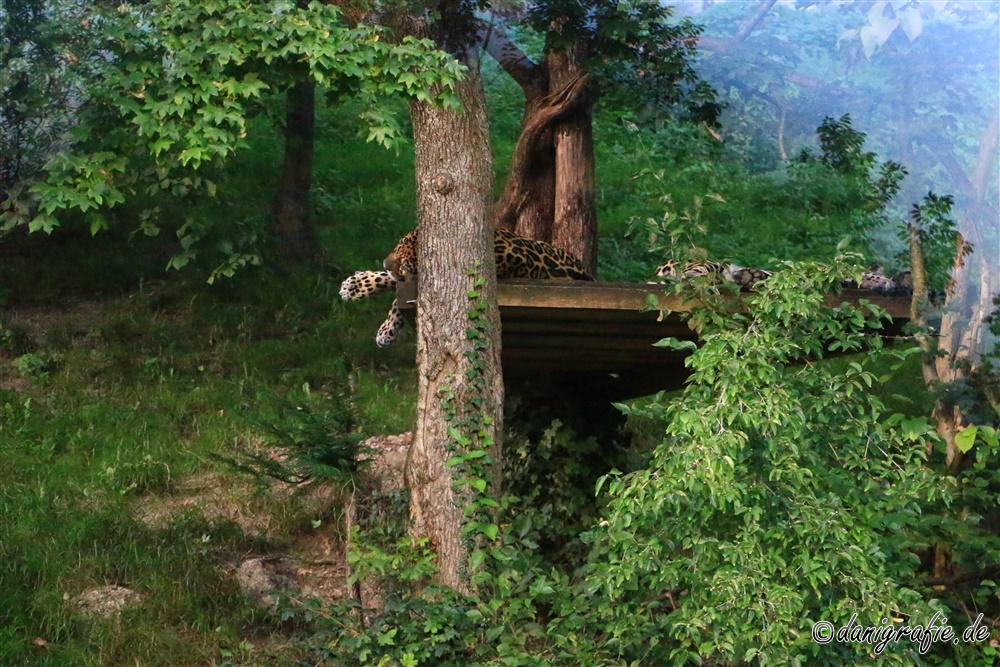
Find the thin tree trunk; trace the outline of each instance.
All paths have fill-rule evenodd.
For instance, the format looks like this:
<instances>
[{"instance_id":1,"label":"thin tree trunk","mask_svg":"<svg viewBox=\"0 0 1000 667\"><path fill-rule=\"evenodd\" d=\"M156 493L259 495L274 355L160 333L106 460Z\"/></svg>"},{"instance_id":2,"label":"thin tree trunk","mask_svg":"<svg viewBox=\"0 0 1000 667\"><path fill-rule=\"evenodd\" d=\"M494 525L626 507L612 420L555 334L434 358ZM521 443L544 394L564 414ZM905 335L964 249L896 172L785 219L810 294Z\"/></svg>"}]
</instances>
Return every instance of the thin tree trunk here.
<instances>
[{"instance_id":1,"label":"thin tree trunk","mask_svg":"<svg viewBox=\"0 0 1000 667\"><path fill-rule=\"evenodd\" d=\"M556 161L555 210L551 242L579 258L592 277L597 274L597 224L594 189L595 161L592 128L592 98L585 93L584 100L574 114L556 125L554 135ZM586 43L579 42L564 50L550 52L548 59L552 87L561 88L583 75L586 56Z\"/></svg>"},{"instance_id":2,"label":"thin tree trunk","mask_svg":"<svg viewBox=\"0 0 1000 667\"><path fill-rule=\"evenodd\" d=\"M980 137L980 147L973 178L955 178L956 182L966 182L971 190L970 205L963 216L962 233L957 235L955 251L938 338L935 342L927 333L924 311L927 301L927 282L919 235L914 225L910 227L911 268L914 284L911 320L921 331L918 338L924 351L923 376L929 389L963 380L976 371L981 361L992 303L997 287L989 269L995 260L995 248L982 247L984 240L992 236L982 227L989 221L996 222L985 199L988 186L988 174L994 171L1000 135L1000 114L996 114ZM956 435L967 425L961 406L939 398L933 407L932 416L936 421L936 430L946 445L945 470L950 477L960 474L963 455L956 442ZM950 574L950 545L939 543L934 547L934 577L940 578Z\"/></svg>"},{"instance_id":3,"label":"thin tree trunk","mask_svg":"<svg viewBox=\"0 0 1000 667\"><path fill-rule=\"evenodd\" d=\"M492 171L485 98L475 62L466 62L470 73L455 88L464 108L460 113L415 102L411 106L415 142L419 241L417 321L417 359L419 366L417 422L405 472L411 495L412 536L427 538L438 555L439 576L444 585L471 594L469 555L477 537L461 533L474 490L456 486L456 478L468 471L448 467L445 462L467 449L487 449L496 461L494 442L498 442L502 424L503 387L500 366L500 326L496 298L496 285L490 203L492 188Z\"/></svg>"},{"instance_id":4,"label":"thin tree trunk","mask_svg":"<svg viewBox=\"0 0 1000 667\"><path fill-rule=\"evenodd\" d=\"M286 260L297 262L315 260L319 253L319 248L310 212L310 193L312 182L315 130L315 86L309 82L297 82L287 92L286 103L284 160L275 205L273 231L280 253Z\"/></svg>"}]
</instances>

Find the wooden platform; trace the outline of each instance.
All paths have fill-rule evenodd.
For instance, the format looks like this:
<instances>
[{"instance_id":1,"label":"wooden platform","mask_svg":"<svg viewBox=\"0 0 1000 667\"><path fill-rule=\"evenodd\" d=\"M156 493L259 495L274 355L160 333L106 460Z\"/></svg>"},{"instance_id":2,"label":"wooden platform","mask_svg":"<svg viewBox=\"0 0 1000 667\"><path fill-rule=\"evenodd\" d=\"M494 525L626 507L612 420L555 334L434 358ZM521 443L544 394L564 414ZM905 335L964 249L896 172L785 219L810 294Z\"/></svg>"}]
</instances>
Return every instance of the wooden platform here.
<instances>
[{"instance_id":1,"label":"wooden platform","mask_svg":"<svg viewBox=\"0 0 1000 667\"><path fill-rule=\"evenodd\" d=\"M502 360L507 387L531 387L543 394L551 384L572 385L581 396L602 400L619 400L679 387L688 375L683 363L686 354L652 345L665 337L696 341L698 337L679 316L696 305L676 296L667 296L659 285L572 281L511 280L499 282L499 301L502 325ZM894 319L883 335L895 335L909 318L909 297L882 295L865 290L844 290L842 294L828 297L829 306L847 302L857 305L859 299L864 299L885 309ZM398 293L415 308L416 284L404 283ZM659 313L647 309L651 296L673 312L658 322Z\"/></svg>"}]
</instances>

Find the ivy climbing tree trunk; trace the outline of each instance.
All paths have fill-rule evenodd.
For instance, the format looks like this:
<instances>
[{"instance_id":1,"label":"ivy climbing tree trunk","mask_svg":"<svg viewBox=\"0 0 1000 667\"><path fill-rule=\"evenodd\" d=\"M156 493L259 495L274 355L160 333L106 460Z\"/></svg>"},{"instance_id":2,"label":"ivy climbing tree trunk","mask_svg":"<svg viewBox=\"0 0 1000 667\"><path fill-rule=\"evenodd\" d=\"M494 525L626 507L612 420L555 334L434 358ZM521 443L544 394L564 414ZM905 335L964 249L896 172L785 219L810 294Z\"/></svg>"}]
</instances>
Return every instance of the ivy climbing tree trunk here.
<instances>
[{"instance_id":1,"label":"ivy climbing tree trunk","mask_svg":"<svg viewBox=\"0 0 1000 667\"><path fill-rule=\"evenodd\" d=\"M491 479L490 461L496 460L495 447L502 425L503 386L500 365L500 332L491 219L492 167L485 98L474 52L469 48L457 56L470 68L466 77L455 88L464 109L460 112L422 103L411 104L415 143L419 245L417 320L418 405L414 439L409 452L406 475L411 497L412 536L427 538L437 554L441 582L464 593L472 593L470 553L485 531L462 529L477 520L475 497ZM478 480L463 486L459 480ZM449 460L465 461L449 467Z\"/></svg>"},{"instance_id":2,"label":"ivy climbing tree trunk","mask_svg":"<svg viewBox=\"0 0 1000 667\"><path fill-rule=\"evenodd\" d=\"M283 165L275 205L273 231L279 251L286 260L295 262L315 259L320 251L310 212L310 193L312 182L315 130L315 86L310 82L299 81L287 91L284 135L285 145Z\"/></svg>"}]
</instances>

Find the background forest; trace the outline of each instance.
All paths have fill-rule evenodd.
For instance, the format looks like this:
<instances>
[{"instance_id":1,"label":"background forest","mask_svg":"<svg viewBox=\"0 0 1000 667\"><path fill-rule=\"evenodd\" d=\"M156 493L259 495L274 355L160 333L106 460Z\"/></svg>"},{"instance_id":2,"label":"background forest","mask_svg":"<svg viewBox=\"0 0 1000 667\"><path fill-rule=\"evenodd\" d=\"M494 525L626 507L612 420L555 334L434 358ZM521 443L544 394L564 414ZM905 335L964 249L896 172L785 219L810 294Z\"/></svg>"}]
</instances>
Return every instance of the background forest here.
<instances>
[{"instance_id":1,"label":"background forest","mask_svg":"<svg viewBox=\"0 0 1000 667\"><path fill-rule=\"evenodd\" d=\"M425 42L391 40L366 25L352 5L178 1L114 6L73 0L9 0L0 11L0 582L0 665L330 665L999 664L1000 458L995 299L1000 290L997 140L1000 133L1000 2L679 2L669 19L673 38L700 35L679 57L691 71L660 71L605 51L592 65L598 85L593 115L599 280L645 283L665 259L707 258L778 270L746 315L712 310L717 285L691 284L709 306L690 316L701 337L687 388L618 405L626 420L613 432L595 432L508 400L499 486L482 496L474 596L437 583L432 545L406 536L406 493L380 478L362 439L410 432L415 422L417 382L412 328L384 350L372 341L389 301L341 302L339 282L359 269L375 269L417 219L410 101L452 105L456 65ZM821 296L871 262L901 272L918 256L927 266L926 293L917 292L908 335L883 346L870 313L823 308ZM522 128L523 90L493 59L482 59L498 199ZM955 628L988 628L974 641L893 644L815 642L813 623L926 624L938 612ZM534 59L550 47L536 14L509 2L490 15ZM612 7L612 17L659 16L656 3L552 3L527 8ZM316 93L313 139L294 100L308 78ZM289 168L289 147L315 139L307 173ZM120 610L94 612L96 590L120 596ZM265 588L247 586L248 562L265 568ZM457 465L477 486L476 451ZM305 182L310 195L304 208L286 196ZM356 592L378 607L360 612ZM849 354L823 360L825 347Z\"/></svg>"}]
</instances>

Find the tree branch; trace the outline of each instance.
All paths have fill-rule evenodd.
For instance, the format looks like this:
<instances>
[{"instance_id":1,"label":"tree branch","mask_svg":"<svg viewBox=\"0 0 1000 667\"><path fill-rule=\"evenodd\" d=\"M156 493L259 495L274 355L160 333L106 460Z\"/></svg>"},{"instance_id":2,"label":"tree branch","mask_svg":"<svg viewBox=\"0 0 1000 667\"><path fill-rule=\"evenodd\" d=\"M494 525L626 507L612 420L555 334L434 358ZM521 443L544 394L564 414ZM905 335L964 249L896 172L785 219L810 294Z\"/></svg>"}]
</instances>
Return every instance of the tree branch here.
<instances>
[{"instance_id":1,"label":"tree branch","mask_svg":"<svg viewBox=\"0 0 1000 667\"><path fill-rule=\"evenodd\" d=\"M1000 564L992 564L980 570L947 577L933 577L923 580L923 584L930 586L938 586L953 587L960 584L987 579L1000 572Z\"/></svg>"},{"instance_id":2,"label":"tree branch","mask_svg":"<svg viewBox=\"0 0 1000 667\"><path fill-rule=\"evenodd\" d=\"M730 44L737 44L743 42L759 24L770 10L776 4L777 0L764 0L758 7L756 12L746 19L732 39L730 40Z\"/></svg>"},{"instance_id":3,"label":"tree branch","mask_svg":"<svg viewBox=\"0 0 1000 667\"><path fill-rule=\"evenodd\" d=\"M972 179L973 193L979 202L983 199L989 184L995 155L1000 143L1000 112L996 112L992 118L989 124L980 138L980 146L974 173Z\"/></svg>"},{"instance_id":4,"label":"tree branch","mask_svg":"<svg viewBox=\"0 0 1000 667\"><path fill-rule=\"evenodd\" d=\"M488 54L520 85L528 99L546 94L548 85L548 75L546 69L533 61L510 38L503 29L493 23L484 23L477 32L477 40Z\"/></svg>"},{"instance_id":5,"label":"tree branch","mask_svg":"<svg viewBox=\"0 0 1000 667\"><path fill-rule=\"evenodd\" d=\"M763 0L758 6L755 12L744 20L734 36L727 40L708 37L697 37L697 48L705 50L722 53L745 41L753 31L761 22L778 0Z\"/></svg>"}]
</instances>

